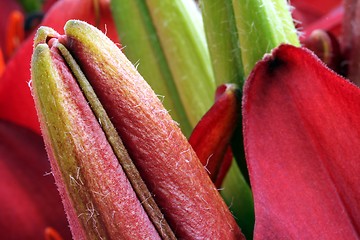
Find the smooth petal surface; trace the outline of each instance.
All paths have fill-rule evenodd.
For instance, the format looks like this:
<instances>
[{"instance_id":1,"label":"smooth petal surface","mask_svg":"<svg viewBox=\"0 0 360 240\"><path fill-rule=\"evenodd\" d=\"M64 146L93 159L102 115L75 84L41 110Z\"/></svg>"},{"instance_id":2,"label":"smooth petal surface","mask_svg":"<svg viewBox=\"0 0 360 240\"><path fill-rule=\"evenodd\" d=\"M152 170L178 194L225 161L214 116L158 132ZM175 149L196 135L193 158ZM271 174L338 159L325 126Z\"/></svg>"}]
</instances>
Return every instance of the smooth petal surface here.
<instances>
[{"instance_id":1,"label":"smooth petal surface","mask_svg":"<svg viewBox=\"0 0 360 240\"><path fill-rule=\"evenodd\" d=\"M319 29L325 30L335 35L335 36L339 36L343 32L342 27L342 21L344 14L344 9L341 4L339 6L330 11L325 15L307 24L303 24L298 26L299 30L301 30L300 39L302 41L306 40L313 31ZM294 11L294 19L298 20L298 19Z\"/></svg>"},{"instance_id":2,"label":"smooth petal surface","mask_svg":"<svg viewBox=\"0 0 360 240\"><path fill-rule=\"evenodd\" d=\"M39 135L11 123L0 120L0 210L1 214L0 221L0 239L44 239L44 235L48 226L59 232L64 239L70 239L71 235L65 215L63 207L54 182L54 178L49 174L50 170L50 166L47 158L42 139Z\"/></svg>"},{"instance_id":3,"label":"smooth petal surface","mask_svg":"<svg viewBox=\"0 0 360 240\"><path fill-rule=\"evenodd\" d=\"M306 0L291 0L291 5L295 8L293 12L295 18L300 21L303 26L306 26L317 20L325 15L330 11L340 4L341 4L341 0L320 0L316 1Z\"/></svg>"},{"instance_id":4,"label":"smooth petal surface","mask_svg":"<svg viewBox=\"0 0 360 240\"><path fill-rule=\"evenodd\" d=\"M360 152L357 148L360 144L360 92L358 88L329 70L312 54L306 50L284 44L257 65L246 83L244 93L243 118L246 154L254 197L256 218L255 231L255 239L358 239L360 230Z\"/></svg>"}]
</instances>

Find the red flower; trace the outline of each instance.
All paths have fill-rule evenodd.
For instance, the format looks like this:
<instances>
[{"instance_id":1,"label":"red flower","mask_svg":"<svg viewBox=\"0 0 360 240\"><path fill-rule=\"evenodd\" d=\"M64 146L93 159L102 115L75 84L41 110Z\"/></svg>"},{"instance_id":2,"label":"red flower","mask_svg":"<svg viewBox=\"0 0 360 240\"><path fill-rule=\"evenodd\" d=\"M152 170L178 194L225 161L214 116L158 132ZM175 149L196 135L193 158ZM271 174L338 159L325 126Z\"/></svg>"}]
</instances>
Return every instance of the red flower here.
<instances>
[{"instance_id":1,"label":"red flower","mask_svg":"<svg viewBox=\"0 0 360 240\"><path fill-rule=\"evenodd\" d=\"M246 154L254 197L256 218L255 231L255 239L291 239L295 238L308 239L358 239L360 230L360 166L359 162L360 154L357 147L360 143L360 111L359 107L360 89L328 69L308 50L285 45L274 51L272 55L259 62L251 74L245 85L243 111L244 139Z\"/></svg>"}]
</instances>

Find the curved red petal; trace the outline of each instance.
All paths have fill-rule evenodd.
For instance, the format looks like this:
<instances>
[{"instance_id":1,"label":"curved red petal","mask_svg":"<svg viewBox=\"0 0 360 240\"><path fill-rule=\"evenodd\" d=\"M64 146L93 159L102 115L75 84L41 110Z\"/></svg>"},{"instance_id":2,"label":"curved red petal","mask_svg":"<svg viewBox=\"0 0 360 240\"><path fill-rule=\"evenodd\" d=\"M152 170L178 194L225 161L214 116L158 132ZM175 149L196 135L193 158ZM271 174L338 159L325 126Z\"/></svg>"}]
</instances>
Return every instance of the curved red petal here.
<instances>
[{"instance_id":1,"label":"curved red petal","mask_svg":"<svg viewBox=\"0 0 360 240\"><path fill-rule=\"evenodd\" d=\"M64 210L52 176L46 172L50 172L50 166L47 157L42 139L40 136L30 131L4 121L0 121L0 210L1 214L0 223L0 239L43 239L45 230L49 227L56 230L66 239L71 239L70 230L66 219Z\"/></svg>"},{"instance_id":2,"label":"curved red petal","mask_svg":"<svg viewBox=\"0 0 360 240\"><path fill-rule=\"evenodd\" d=\"M301 27L302 33L300 36L300 40L303 41L307 39L312 32L318 29L324 30L329 32L333 34L334 36L338 37L341 35L342 31L343 20L344 14L344 10L343 6L339 5L339 6L330 11L325 15L305 25L304 24L302 29Z\"/></svg>"},{"instance_id":3,"label":"curved red petal","mask_svg":"<svg viewBox=\"0 0 360 240\"><path fill-rule=\"evenodd\" d=\"M232 152L230 148L230 142L238 122L241 109L240 91L236 85L232 84L225 84L218 87L216 93L216 101L206 114L201 119L194 129L189 139L189 143L193 148L209 175L209 176L215 184L217 188L220 188L222 181L226 174L232 162Z\"/></svg>"},{"instance_id":4,"label":"curved red petal","mask_svg":"<svg viewBox=\"0 0 360 240\"><path fill-rule=\"evenodd\" d=\"M272 56L268 56L256 66L245 86L243 104L243 118L246 154L254 197L256 218L255 239L358 239L360 231L360 153L358 149L360 142L360 90L355 86L326 68L310 51L288 45L283 45L273 52Z\"/></svg>"},{"instance_id":5,"label":"curved red petal","mask_svg":"<svg viewBox=\"0 0 360 240\"><path fill-rule=\"evenodd\" d=\"M342 3L342 1L340 0L320 0L316 1L308 0L291 0L290 3L295 9L294 9L293 13L296 17L297 20L301 21L304 27L305 26L319 19L325 15L330 11Z\"/></svg>"}]
</instances>

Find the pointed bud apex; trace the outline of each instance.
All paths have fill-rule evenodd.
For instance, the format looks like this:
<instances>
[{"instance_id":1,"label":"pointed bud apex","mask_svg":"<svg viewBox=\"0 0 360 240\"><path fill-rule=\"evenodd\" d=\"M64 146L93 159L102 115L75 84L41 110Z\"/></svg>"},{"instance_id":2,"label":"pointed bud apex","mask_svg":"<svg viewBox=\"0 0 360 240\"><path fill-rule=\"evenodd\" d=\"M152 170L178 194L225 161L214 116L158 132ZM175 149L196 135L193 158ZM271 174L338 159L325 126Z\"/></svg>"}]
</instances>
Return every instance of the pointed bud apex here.
<instances>
[{"instance_id":1,"label":"pointed bud apex","mask_svg":"<svg viewBox=\"0 0 360 240\"><path fill-rule=\"evenodd\" d=\"M67 21L64 36L53 35L34 41L39 42L35 47L32 63L32 76L34 83L34 95L47 148L60 192L62 195L75 238L93 238L100 237L132 239L157 238L169 239L180 238L215 238L238 239L243 237L225 204L208 177L196 155L176 124L171 118L155 94L115 44L96 28L80 21Z\"/></svg>"}]
</instances>

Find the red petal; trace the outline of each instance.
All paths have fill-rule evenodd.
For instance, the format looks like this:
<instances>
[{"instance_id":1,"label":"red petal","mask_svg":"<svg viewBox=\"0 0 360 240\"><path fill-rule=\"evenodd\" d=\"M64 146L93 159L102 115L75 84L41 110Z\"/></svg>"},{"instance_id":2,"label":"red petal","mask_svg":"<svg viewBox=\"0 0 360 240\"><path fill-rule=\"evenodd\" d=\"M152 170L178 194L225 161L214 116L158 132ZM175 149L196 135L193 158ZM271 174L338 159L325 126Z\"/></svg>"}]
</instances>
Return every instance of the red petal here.
<instances>
[{"instance_id":1,"label":"red petal","mask_svg":"<svg viewBox=\"0 0 360 240\"><path fill-rule=\"evenodd\" d=\"M283 45L273 52L273 56L268 56L256 66L245 86L243 111L245 144L251 182L254 195L256 219L255 239L358 239L360 230L360 153L358 149L360 142L360 92L357 87L327 69L313 54L306 50L287 45Z\"/></svg>"},{"instance_id":2,"label":"red petal","mask_svg":"<svg viewBox=\"0 0 360 240\"><path fill-rule=\"evenodd\" d=\"M70 239L70 232L63 207L52 176L43 176L50 171L50 166L48 162L42 138L28 130L23 129L15 125L0 120L0 210L1 214L0 221L0 239L44 239L45 230L49 227L58 231L64 239Z\"/></svg>"},{"instance_id":3,"label":"red petal","mask_svg":"<svg viewBox=\"0 0 360 240\"><path fill-rule=\"evenodd\" d=\"M341 0L320 0L316 1L310 0L291 0L290 3L295 8L293 12L294 15L298 17L297 19L301 21L305 26L314 21L320 18L326 14L337 6L341 4Z\"/></svg>"},{"instance_id":4,"label":"red petal","mask_svg":"<svg viewBox=\"0 0 360 240\"><path fill-rule=\"evenodd\" d=\"M0 2L0 49L2 49L4 56L5 59L9 59L6 55L8 33L9 29L9 25L11 25L11 15L15 12L17 12L22 13L23 11L19 3L15 0L11 0L3 1L5 0L1 1Z\"/></svg>"},{"instance_id":5,"label":"red petal","mask_svg":"<svg viewBox=\"0 0 360 240\"><path fill-rule=\"evenodd\" d=\"M0 79L0 119L5 119L29 128L40 133L39 125L33 101L28 85L30 78L30 63L33 46L33 34L27 38L14 56L9 62L3 74ZM81 19L93 24L96 22L93 3L95 1L73 0L63 0L54 4L45 17L41 25L50 26L60 33L63 33L63 27L68 19ZM110 14L109 3L100 3L100 21L99 25L101 30L106 31L108 36L114 41L118 42L115 26Z\"/></svg>"},{"instance_id":6,"label":"red petal","mask_svg":"<svg viewBox=\"0 0 360 240\"><path fill-rule=\"evenodd\" d=\"M303 24L303 27L300 28L302 32L303 33L299 36L302 41L308 37L315 30L319 29L327 31L333 34L338 37L339 37L342 31L342 25L344 13L344 8L340 5L331 11L330 11L326 14L312 22L308 22L308 24ZM296 17L294 16L297 19Z\"/></svg>"}]
</instances>

